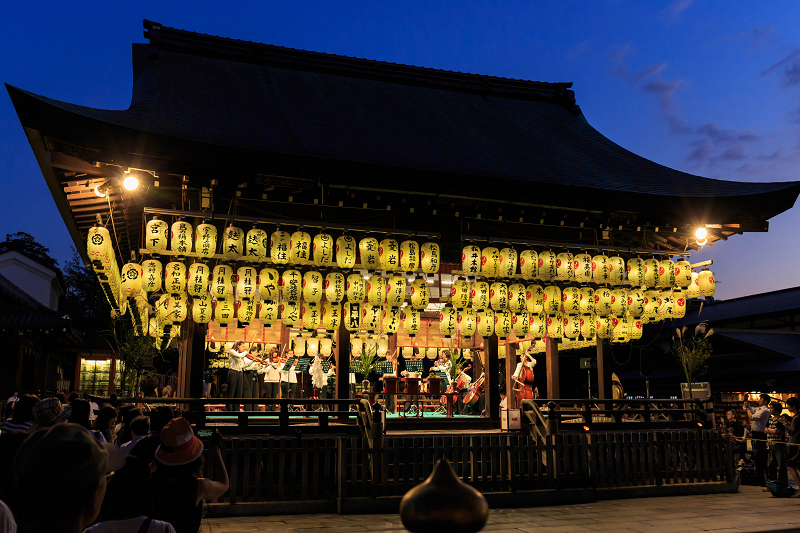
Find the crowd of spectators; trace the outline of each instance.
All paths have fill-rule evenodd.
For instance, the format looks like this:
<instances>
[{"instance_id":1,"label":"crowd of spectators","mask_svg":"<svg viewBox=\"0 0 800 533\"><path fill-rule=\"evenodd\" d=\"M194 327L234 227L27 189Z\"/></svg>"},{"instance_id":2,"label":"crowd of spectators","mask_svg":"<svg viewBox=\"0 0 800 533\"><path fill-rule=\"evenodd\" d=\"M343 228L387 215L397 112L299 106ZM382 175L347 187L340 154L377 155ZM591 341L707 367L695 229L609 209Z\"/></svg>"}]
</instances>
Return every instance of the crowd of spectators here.
<instances>
[{"instance_id":1,"label":"crowd of spectators","mask_svg":"<svg viewBox=\"0 0 800 533\"><path fill-rule=\"evenodd\" d=\"M222 456L220 434L214 433L205 456L204 446L186 419L175 416L171 407L161 406L145 411L133 405L116 406L117 398L108 398L103 406L92 398L61 394L42 399L32 395L14 393L7 403L10 414L0 427L0 531L28 533L50 532L81 533L197 533L200 528L203 501L217 499L228 490L229 480ZM205 460L210 461L214 479L204 478Z\"/></svg>"}]
</instances>

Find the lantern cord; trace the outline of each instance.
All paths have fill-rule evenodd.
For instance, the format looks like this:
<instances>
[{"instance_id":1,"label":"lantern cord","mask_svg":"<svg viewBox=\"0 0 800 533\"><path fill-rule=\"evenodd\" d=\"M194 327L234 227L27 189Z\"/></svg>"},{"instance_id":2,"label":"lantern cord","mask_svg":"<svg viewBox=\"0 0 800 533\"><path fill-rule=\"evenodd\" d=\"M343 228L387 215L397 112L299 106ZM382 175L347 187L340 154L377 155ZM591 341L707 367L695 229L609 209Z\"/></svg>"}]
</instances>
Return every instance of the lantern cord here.
<instances>
[{"instance_id":1,"label":"lantern cord","mask_svg":"<svg viewBox=\"0 0 800 533\"><path fill-rule=\"evenodd\" d=\"M608 346L610 346L611 354L612 354L612 358L617 365L620 366L626 365L630 360L632 356L632 348L633 348L629 343L629 351L628 358L624 363L620 363L616 358L616 355L614 354L613 343L612 343Z\"/></svg>"},{"instance_id":2,"label":"lantern cord","mask_svg":"<svg viewBox=\"0 0 800 533\"><path fill-rule=\"evenodd\" d=\"M126 262L124 257L122 254L119 244L119 239L118 239L114 221L113 216L113 208L110 199L110 195L106 196L109 208L109 218L111 222L118 253L121 261Z\"/></svg>"}]
</instances>

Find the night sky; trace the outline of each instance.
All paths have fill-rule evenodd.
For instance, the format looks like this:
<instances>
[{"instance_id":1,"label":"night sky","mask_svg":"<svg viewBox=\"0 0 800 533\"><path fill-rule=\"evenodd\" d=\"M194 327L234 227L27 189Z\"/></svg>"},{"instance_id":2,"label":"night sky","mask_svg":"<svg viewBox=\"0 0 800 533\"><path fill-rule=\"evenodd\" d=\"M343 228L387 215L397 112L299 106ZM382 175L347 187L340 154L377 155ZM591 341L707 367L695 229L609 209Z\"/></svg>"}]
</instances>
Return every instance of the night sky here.
<instances>
[{"instance_id":1,"label":"night sky","mask_svg":"<svg viewBox=\"0 0 800 533\"><path fill-rule=\"evenodd\" d=\"M466 72L552 82L573 81L577 101L589 123L614 142L653 161L697 175L739 181L799 181L800 141L800 3L791 1L749 2L675 0L671 2L612 1L554 2L438 2L430 0L417 2L172 2L7 2L0 12L0 80L49 97L97 108L127 109L132 85L131 42L143 42L142 19L147 18L171 27L296 48ZM71 243L5 90L0 97L0 234L28 231L49 248L62 265L71 255ZM718 298L727 298L799 285L800 207L772 219L769 232L735 236L693 255L693 260L714 259Z\"/></svg>"}]
</instances>

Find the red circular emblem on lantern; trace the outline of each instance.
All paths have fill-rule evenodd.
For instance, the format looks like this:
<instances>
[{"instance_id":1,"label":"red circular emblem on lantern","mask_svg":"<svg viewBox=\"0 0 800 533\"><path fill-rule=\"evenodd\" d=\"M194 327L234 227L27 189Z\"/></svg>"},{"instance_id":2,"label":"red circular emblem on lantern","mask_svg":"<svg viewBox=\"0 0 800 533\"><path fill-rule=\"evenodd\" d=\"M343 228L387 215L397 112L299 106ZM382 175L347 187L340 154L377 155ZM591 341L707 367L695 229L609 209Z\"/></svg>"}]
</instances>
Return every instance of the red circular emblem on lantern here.
<instances>
[{"instance_id":1,"label":"red circular emblem on lantern","mask_svg":"<svg viewBox=\"0 0 800 533\"><path fill-rule=\"evenodd\" d=\"M557 259L556 263L557 268L560 268L561 267L561 263L562 263L560 259Z\"/></svg>"},{"instance_id":2,"label":"red circular emblem on lantern","mask_svg":"<svg viewBox=\"0 0 800 533\"><path fill-rule=\"evenodd\" d=\"M312 246L312 251L316 251L316 243L313 243Z\"/></svg>"},{"instance_id":3,"label":"red circular emblem on lantern","mask_svg":"<svg viewBox=\"0 0 800 533\"><path fill-rule=\"evenodd\" d=\"M596 270L596 263L593 261L591 265L592 271Z\"/></svg>"},{"instance_id":4,"label":"red circular emblem on lantern","mask_svg":"<svg viewBox=\"0 0 800 533\"><path fill-rule=\"evenodd\" d=\"M483 265L485 265L487 263L488 259L486 256L482 256L481 263Z\"/></svg>"},{"instance_id":5,"label":"red circular emblem on lantern","mask_svg":"<svg viewBox=\"0 0 800 533\"><path fill-rule=\"evenodd\" d=\"M615 296L612 295L611 299L611 303L614 304L616 300Z\"/></svg>"},{"instance_id":6,"label":"red circular emblem on lantern","mask_svg":"<svg viewBox=\"0 0 800 533\"><path fill-rule=\"evenodd\" d=\"M304 278L302 281L301 287L303 287L304 288L306 284L306 280Z\"/></svg>"},{"instance_id":7,"label":"red circular emblem on lantern","mask_svg":"<svg viewBox=\"0 0 800 533\"><path fill-rule=\"evenodd\" d=\"M594 297L595 303L599 303L599 299L600 299L599 295L595 295Z\"/></svg>"},{"instance_id":8,"label":"red circular emblem on lantern","mask_svg":"<svg viewBox=\"0 0 800 533\"><path fill-rule=\"evenodd\" d=\"M550 318L548 317L547 321L547 325L548 327L551 326L552 322L552 318Z\"/></svg>"},{"instance_id":9,"label":"red circular emblem on lantern","mask_svg":"<svg viewBox=\"0 0 800 533\"><path fill-rule=\"evenodd\" d=\"M517 323L517 318L518 318L515 314L512 319L512 323L515 324Z\"/></svg>"},{"instance_id":10,"label":"red circular emblem on lantern","mask_svg":"<svg viewBox=\"0 0 800 533\"><path fill-rule=\"evenodd\" d=\"M382 257L383 253L383 248L381 247L379 247L379 255L381 255Z\"/></svg>"},{"instance_id":11,"label":"red circular emblem on lantern","mask_svg":"<svg viewBox=\"0 0 800 533\"><path fill-rule=\"evenodd\" d=\"M627 302L629 306L632 306L633 302L633 298L632 297L628 297Z\"/></svg>"},{"instance_id":12,"label":"red circular emblem on lantern","mask_svg":"<svg viewBox=\"0 0 800 533\"><path fill-rule=\"evenodd\" d=\"M324 288L326 289L328 288L330 284L329 280L326 279L324 284Z\"/></svg>"},{"instance_id":13,"label":"red circular emblem on lantern","mask_svg":"<svg viewBox=\"0 0 800 533\"><path fill-rule=\"evenodd\" d=\"M462 262L464 262L466 258L466 256L463 252L462 254Z\"/></svg>"},{"instance_id":14,"label":"red circular emblem on lantern","mask_svg":"<svg viewBox=\"0 0 800 533\"><path fill-rule=\"evenodd\" d=\"M494 297L495 292L494 289L490 289L490 297Z\"/></svg>"},{"instance_id":15,"label":"red circular emblem on lantern","mask_svg":"<svg viewBox=\"0 0 800 533\"><path fill-rule=\"evenodd\" d=\"M453 287L451 292L451 296L452 296L456 295L457 290L455 289L457 288Z\"/></svg>"},{"instance_id":16,"label":"red circular emblem on lantern","mask_svg":"<svg viewBox=\"0 0 800 533\"><path fill-rule=\"evenodd\" d=\"M471 292L471 297L474 298L476 294L476 292L477 291L473 290Z\"/></svg>"},{"instance_id":17,"label":"red circular emblem on lantern","mask_svg":"<svg viewBox=\"0 0 800 533\"><path fill-rule=\"evenodd\" d=\"M462 315L459 314L457 318L457 322L460 323L462 320Z\"/></svg>"},{"instance_id":18,"label":"red circular emblem on lantern","mask_svg":"<svg viewBox=\"0 0 800 533\"><path fill-rule=\"evenodd\" d=\"M414 296L415 294L415 288L413 287L411 287L411 295Z\"/></svg>"},{"instance_id":19,"label":"red circular emblem on lantern","mask_svg":"<svg viewBox=\"0 0 800 533\"><path fill-rule=\"evenodd\" d=\"M532 295L530 291L526 291L526 299L531 299Z\"/></svg>"},{"instance_id":20,"label":"red circular emblem on lantern","mask_svg":"<svg viewBox=\"0 0 800 533\"><path fill-rule=\"evenodd\" d=\"M524 266L525 262L525 261L524 257L521 257L520 260L520 266Z\"/></svg>"},{"instance_id":21,"label":"red circular emblem on lantern","mask_svg":"<svg viewBox=\"0 0 800 533\"><path fill-rule=\"evenodd\" d=\"M541 258L538 259L538 264L539 268L543 267L544 262L545 261Z\"/></svg>"},{"instance_id":22,"label":"red circular emblem on lantern","mask_svg":"<svg viewBox=\"0 0 800 533\"><path fill-rule=\"evenodd\" d=\"M685 305L685 300L683 298L679 298L677 301L678 306L682 307L683 306Z\"/></svg>"},{"instance_id":23,"label":"red circular emblem on lantern","mask_svg":"<svg viewBox=\"0 0 800 533\"><path fill-rule=\"evenodd\" d=\"M660 276L664 275L665 271L664 267L659 267L659 274Z\"/></svg>"},{"instance_id":24,"label":"red circular emblem on lantern","mask_svg":"<svg viewBox=\"0 0 800 533\"><path fill-rule=\"evenodd\" d=\"M498 317L496 315L494 318L494 322L496 325L498 321Z\"/></svg>"},{"instance_id":25,"label":"red circular emblem on lantern","mask_svg":"<svg viewBox=\"0 0 800 533\"><path fill-rule=\"evenodd\" d=\"M424 251L421 251L421 259L424 259L425 258L425 254Z\"/></svg>"},{"instance_id":26,"label":"red circular emblem on lantern","mask_svg":"<svg viewBox=\"0 0 800 533\"><path fill-rule=\"evenodd\" d=\"M566 302L567 300L567 296L566 292L562 294L562 301Z\"/></svg>"}]
</instances>

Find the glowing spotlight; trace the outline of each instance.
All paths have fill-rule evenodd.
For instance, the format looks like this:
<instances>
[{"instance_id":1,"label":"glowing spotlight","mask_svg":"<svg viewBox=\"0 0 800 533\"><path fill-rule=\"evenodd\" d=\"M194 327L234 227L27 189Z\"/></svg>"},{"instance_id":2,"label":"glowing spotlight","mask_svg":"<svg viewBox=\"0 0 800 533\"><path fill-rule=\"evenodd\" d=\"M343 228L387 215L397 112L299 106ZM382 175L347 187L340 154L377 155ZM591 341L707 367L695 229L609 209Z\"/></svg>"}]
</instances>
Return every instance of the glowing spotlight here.
<instances>
[{"instance_id":1,"label":"glowing spotlight","mask_svg":"<svg viewBox=\"0 0 800 533\"><path fill-rule=\"evenodd\" d=\"M702 227L701 227L696 230L696 237L698 241L702 240L706 240L707 236L707 232L706 228Z\"/></svg>"},{"instance_id":2,"label":"glowing spotlight","mask_svg":"<svg viewBox=\"0 0 800 533\"><path fill-rule=\"evenodd\" d=\"M583 429L588 432L589 430L590 432L590 427L585 425L584 424Z\"/></svg>"},{"instance_id":3,"label":"glowing spotlight","mask_svg":"<svg viewBox=\"0 0 800 533\"><path fill-rule=\"evenodd\" d=\"M130 191L134 190L139 186L139 181L136 177L128 175L124 180L123 183L124 188Z\"/></svg>"}]
</instances>

